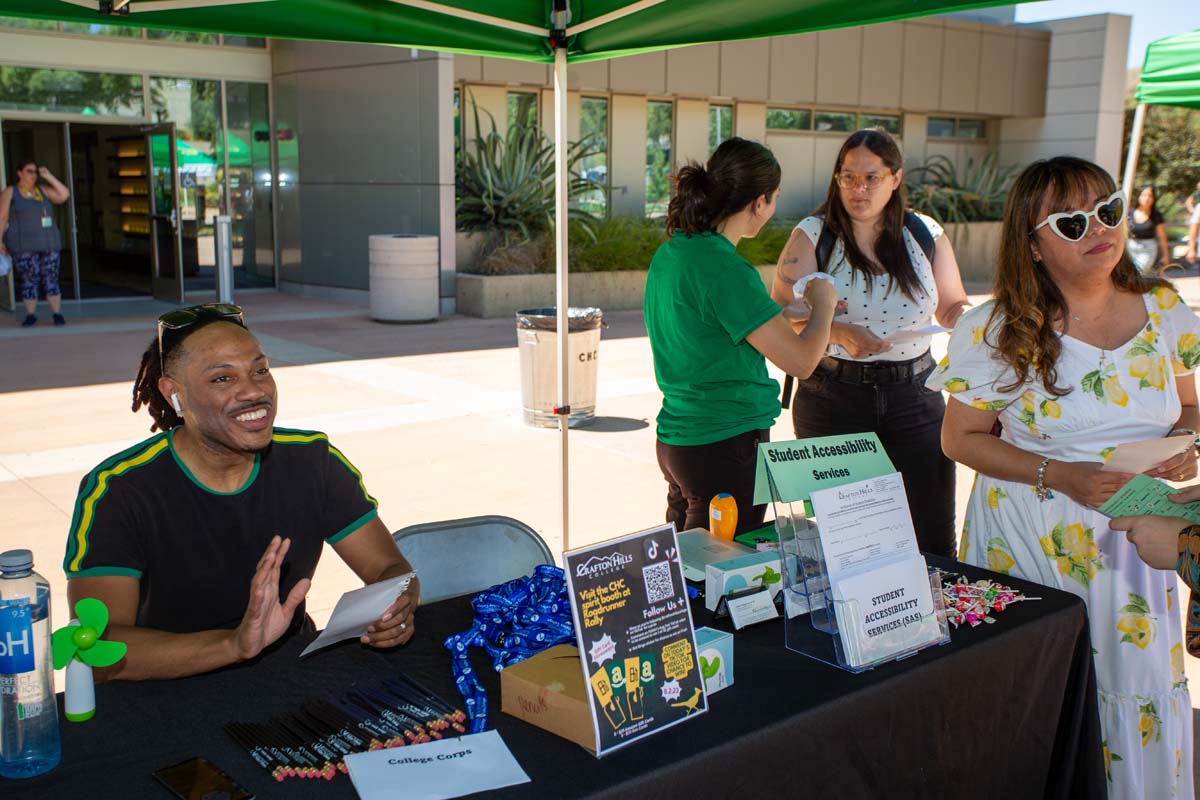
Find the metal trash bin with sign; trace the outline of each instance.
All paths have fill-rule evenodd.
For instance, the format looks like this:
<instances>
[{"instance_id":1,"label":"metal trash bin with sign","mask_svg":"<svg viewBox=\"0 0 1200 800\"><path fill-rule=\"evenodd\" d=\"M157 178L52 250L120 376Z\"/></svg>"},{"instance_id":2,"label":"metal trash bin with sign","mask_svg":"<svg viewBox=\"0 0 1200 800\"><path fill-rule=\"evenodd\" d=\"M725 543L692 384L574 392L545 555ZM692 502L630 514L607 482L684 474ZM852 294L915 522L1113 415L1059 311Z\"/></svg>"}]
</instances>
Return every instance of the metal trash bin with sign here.
<instances>
[{"instance_id":1,"label":"metal trash bin with sign","mask_svg":"<svg viewBox=\"0 0 1200 800\"><path fill-rule=\"evenodd\" d=\"M520 361L522 401L525 423L539 427L558 427L558 422L554 412L557 396L557 310L553 306L516 311L517 337ZM569 425L592 418L595 408L600 330L603 325L602 312L599 308L573 308L568 308L569 356L570 367L568 404L570 408Z\"/></svg>"}]
</instances>

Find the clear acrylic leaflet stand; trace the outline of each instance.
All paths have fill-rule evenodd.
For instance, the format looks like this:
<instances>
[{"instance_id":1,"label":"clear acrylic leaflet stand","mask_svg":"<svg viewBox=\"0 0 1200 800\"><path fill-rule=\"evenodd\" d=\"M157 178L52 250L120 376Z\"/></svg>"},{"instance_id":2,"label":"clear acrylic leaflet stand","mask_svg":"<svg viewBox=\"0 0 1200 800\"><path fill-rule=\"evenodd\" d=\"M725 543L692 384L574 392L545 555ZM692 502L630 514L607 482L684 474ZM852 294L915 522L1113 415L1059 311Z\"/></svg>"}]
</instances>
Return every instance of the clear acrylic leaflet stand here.
<instances>
[{"instance_id":1,"label":"clear acrylic leaflet stand","mask_svg":"<svg viewBox=\"0 0 1200 800\"><path fill-rule=\"evenodd\" d=\"M862 661L853 651L848 653L838 629L838 613L845 619L853 619L851 602L834 601L817 526L808 516L803 499L783 500L768 462L766 469L775 517L783 576L785 646L790 650L853 673L864 672L886 662L904 659L928 647L946 644L950 641L949 626L942 593L941 571L929 568L929 578L934 606L933 614L940 636L878 659Z\"/></svg>"}]
</instances>

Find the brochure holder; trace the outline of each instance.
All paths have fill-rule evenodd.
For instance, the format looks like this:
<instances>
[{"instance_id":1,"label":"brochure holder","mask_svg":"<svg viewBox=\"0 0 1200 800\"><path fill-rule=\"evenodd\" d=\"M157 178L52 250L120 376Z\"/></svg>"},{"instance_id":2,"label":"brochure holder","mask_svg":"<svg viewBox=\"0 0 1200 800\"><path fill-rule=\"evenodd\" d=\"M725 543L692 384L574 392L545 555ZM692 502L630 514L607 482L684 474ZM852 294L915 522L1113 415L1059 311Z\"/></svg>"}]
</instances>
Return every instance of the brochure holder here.
<instances>
[{"instance_id":1,"label":"brochure holder","mask_svg":"<svg viewBox=\"0 0 1200 800\"><path fill-rule=\"evenodd\" d=\"M901 660L929 647L946 644L950 641L949 626L942 593L941 571L928 569L934 609L931 617L935 618L939 637L890 654L885 657L860 663L847 648L838 626L838 618L851 619L856 603L835 600L817 527L807 514L804 499L785 500L781 497L769 463L767 472L779 543L783 580L785 645L790 650L853 673L861 673L886 662Z\"/></svg>"}]
</instances>

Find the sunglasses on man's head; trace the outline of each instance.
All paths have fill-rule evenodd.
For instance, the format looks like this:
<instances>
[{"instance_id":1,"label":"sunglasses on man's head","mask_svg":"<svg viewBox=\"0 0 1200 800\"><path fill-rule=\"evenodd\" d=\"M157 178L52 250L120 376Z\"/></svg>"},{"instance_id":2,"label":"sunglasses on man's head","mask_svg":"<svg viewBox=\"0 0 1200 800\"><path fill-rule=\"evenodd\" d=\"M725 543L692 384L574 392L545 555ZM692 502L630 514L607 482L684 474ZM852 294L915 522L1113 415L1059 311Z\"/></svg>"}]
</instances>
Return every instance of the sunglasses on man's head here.
<instances>
[{"instance_id":1,"label":"sunglasses on man's head","mask_svg":"<svg viewBox=\"0 0 1200 800\"><path fill-rule=\"evenodd\" d=\"M1100 224L1109 229L1117 228L1123 223L1125 215L1126 197L1124 191L1118 190L1104 200L1098 202L1091 211L1077 210L1050 214L1030 231L1031 236L1043 227L1049 226L1054 233L1064 240L1070 242L1077 242L1084 238L1090 228L1090 221L1093 216Z\"/></svg>"},{"instance_id":2,"label":"sunglasses on man's head","mask_svg":"<svg viewBox=\"0 0 1200 800\"><path fill-rule=\"evenodd\" d=\"M244 326L243 312L240 306L223 303L208 303L170 311L159 317L157 334L160 359L160 367L162 367L164 330L175 331L185 329L202 320L230 320Z\"/></svg>"}]
</instances>

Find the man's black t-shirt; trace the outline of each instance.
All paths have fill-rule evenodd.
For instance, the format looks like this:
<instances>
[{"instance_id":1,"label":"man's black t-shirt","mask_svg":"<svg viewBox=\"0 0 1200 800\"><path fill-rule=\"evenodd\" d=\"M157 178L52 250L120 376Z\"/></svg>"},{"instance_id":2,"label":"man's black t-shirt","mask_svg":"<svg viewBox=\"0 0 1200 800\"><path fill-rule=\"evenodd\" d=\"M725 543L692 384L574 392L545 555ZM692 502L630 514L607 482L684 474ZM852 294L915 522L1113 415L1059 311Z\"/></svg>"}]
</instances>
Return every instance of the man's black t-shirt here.
<instances>
[{"instance_id":1,"label":"man's black t-shirt","mask_svg":"<svg viewBox=\"0 0 1200 800\"><path fill-rule=\"evenodd\" d=\"M200 484L176 454L172 444L173 432L160 433L105 461L82 479L63 565L68 578L111 575L133 576L141 580L137 625L177 633L238 626L245 611L256 565L274 534L292 540L280 574L280 598L284 598L299 580L313 576L324 542L334 544L377 516L376 501L367 493L358 470L329 442L324 433L275 428L271 445L259 455L245 486L231 493L216 492ZM303 604L295 619L303 619Z\"/></svg>"}]
</instances>

